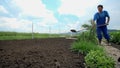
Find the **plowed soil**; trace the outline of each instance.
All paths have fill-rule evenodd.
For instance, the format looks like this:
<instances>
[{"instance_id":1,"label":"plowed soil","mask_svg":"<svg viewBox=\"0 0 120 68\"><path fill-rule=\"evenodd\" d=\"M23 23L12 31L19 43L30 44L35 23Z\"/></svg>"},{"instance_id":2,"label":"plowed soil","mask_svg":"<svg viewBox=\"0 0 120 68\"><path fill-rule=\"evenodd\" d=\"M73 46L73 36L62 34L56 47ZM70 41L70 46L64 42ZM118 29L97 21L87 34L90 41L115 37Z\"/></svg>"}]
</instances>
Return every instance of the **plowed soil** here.
<instances>
[{"instance_id":1,"label":"plowed soil","mask_svg":"<svg viewBox=\"0 0 120 68\"><path fill-rule=\"evenodd\" d=\"M46 39L41 39L25 40L16 40L0 41L0 68L57 68L56 66L60 66L58 68L84 68L84 55L80 54L78 57L78 54L72 53L70 49L70 45L74 42L74 40L70 40L63 38L50 38Z\"/></svg>"}]
</instances>

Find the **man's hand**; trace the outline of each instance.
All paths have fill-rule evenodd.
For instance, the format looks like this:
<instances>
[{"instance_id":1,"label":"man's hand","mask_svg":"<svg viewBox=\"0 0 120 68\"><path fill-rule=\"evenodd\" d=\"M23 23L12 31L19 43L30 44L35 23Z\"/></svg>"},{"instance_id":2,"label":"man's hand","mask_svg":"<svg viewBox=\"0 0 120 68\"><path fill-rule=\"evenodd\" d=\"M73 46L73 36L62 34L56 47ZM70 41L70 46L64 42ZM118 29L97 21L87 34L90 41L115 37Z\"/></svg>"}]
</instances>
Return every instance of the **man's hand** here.
<instances>
[{"instance_id":1,"label":"man's hand","mask_svg":"<svg viewBox=\"0 0 120 68\"><path fill-rule=\"evenodd\" d=\"M109 23L106 23L106 25L109 25Z\"/></svg>"}]
</instances>

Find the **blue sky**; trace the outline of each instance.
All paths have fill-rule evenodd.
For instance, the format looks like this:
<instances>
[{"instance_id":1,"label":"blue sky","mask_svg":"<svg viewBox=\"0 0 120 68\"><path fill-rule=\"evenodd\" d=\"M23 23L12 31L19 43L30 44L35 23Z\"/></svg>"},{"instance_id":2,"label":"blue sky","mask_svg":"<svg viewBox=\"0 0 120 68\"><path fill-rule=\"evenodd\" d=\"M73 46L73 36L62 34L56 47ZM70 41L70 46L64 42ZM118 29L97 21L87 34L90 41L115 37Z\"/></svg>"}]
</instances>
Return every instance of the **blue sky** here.
<instances>
[{"instance_id":1,"label":"blue sky","mask_svg":"<svg viewBox=\"0 0 120 68\"><path fill-rule=\"evenodd\" d=\"M31 32L32 22L34 25L34 32L45 33L58 33L69 32L71 28L72 29L80 30L82 29L81 25L87 23L89 23L88 20L92 19L94 15L97 11L96 5L100 4L104 5L104 10L106 10L108 11L111 18L110 25L107 27L110 29L120 29L120 22L119 24L120 16L120 0L84 0L0 0L0 31L7 31L24 32Z\"/></svg>"}]
</instances>

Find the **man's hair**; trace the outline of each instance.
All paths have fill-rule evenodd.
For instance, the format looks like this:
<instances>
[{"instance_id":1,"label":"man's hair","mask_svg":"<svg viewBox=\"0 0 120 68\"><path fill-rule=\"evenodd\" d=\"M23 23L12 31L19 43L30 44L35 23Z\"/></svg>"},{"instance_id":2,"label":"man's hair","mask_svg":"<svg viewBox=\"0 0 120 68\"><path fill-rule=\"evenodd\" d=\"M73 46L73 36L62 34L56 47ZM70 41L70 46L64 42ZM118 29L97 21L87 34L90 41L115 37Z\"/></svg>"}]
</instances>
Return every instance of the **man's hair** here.
<instances>
[{"instance_id":1,"label":"man's hair","mask_svg":"<svg viewBox=\"0 0 120 68\"><path fill-rule=\"evenodd\" d=\"M100 7L103 8L103 5L99 5L96 7Z\"/></svg>"}]
</instances>

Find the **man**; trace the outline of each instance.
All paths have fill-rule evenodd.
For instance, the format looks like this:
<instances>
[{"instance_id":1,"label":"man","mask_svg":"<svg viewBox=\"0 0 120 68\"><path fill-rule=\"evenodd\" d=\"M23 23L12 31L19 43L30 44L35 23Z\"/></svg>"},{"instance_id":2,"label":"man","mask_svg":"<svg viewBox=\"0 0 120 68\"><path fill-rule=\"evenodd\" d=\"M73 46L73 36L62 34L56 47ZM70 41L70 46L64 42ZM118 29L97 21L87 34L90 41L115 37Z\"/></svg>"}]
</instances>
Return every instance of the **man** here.
<instances>
[{"instance_id":1,"label":"man","mask_svg":"<svg viewBox=\"0 0 120 68\"><path fill-rule=\"evenodd\" d=\"M98 11L94 16L94 17L93 21L96 22L96 27L97 35L99 42L100 46L101 45L102 37L102 33L104 37L107 41L109 46L110 44L109 43L110 37L108 33L107 26L108 24L109 26L110 17L107 11L103 11L103 5L98 5L97 7Z\"/></svg>"}]
</instances>

